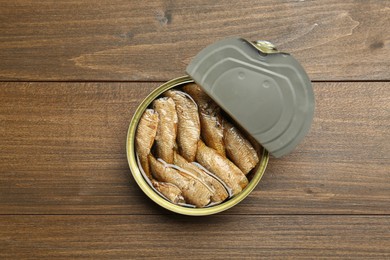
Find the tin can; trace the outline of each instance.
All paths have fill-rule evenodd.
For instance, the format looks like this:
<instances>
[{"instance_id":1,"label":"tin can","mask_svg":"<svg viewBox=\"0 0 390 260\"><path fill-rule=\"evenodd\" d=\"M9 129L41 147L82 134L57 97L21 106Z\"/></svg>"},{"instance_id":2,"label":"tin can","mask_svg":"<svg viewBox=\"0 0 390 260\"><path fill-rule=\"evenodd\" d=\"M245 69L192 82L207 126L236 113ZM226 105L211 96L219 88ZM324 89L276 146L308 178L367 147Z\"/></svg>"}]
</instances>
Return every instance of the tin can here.
<instances>
[{"instance_id":1,"label":"tin can","mask_svg":"<svg viewBox=\"0 0 390 260\"><path fill-rule=\"evenodd\" d=\"M241 38L231 38L220 41L208 46L198 53L186 69L189 76L185 76L168 81L160 86L144 99L137 109L130 123L127 138L127 158L132 175L139 186L146 195L160 206L174 212L186 215L198 216L215 214L228 209L237 204L250 194L262 178L269 160L269 153L277 158L290 153L301 141L307 133L313 120L314 110L314 95L310 80L302 66L290 54L279 52L271 43L264 41L251 42ZM248 185L239 193L219 204L202 208L192 208L172 203L160 195L140 169L135 148L135 136L139 122L144 112L152 102L167 90L196 82L207 95L218 104L231 119L253 139L263 147L259 154L260 160L258 164L251 174Z\"/></svg>"},{"instance_id":2,"label":"tin can","mask_svg":"<svg viewBox=\"0 0 390 260\"><path fill-rule=\"evenodd\" d=\"M143 192L153 201L164 208L177 213L186 215L197 216L209 215L221 212L230 208L242 201L246 197L247 197L260 181L265 171L269 158L268 152L264 149L261 149L260 160L252 178L249 183L240 193L220 204L203 208L192 208L174 204L162 197L149 183L141 172L140 168L137 162L137 158L135 148L135 136L139 121L144 112L152 102L164 92L170 89L186 85L195 81L188 76L184 76L169 81L158 87L143 100L137 109L130 123L127 136L127 144L126 149L129 166L134 179Z\"/></svg>"}]
</instances>

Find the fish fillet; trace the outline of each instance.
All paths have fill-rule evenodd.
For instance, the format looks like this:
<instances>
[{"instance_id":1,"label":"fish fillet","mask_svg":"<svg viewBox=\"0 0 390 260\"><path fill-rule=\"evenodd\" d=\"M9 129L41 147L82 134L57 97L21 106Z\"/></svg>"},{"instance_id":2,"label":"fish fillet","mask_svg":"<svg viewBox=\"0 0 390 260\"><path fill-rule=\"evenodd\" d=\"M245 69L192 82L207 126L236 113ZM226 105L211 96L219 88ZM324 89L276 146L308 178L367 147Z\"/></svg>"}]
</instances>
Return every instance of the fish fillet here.
<instances>
[{"instance_id":1,"label":"fish fillet","mask_svg":"<svg viewBox=\"0 0 390 260\"><path fill-rule=\"evenodd\" d=\"M169 166L160 161L155 159L152 155L149 155L149 159L151 170L153 177L159 181L171 183L179 187L186 202L194 205L197 207L203 207L210 203L211 192L209 190L205 185L198 180L183 172Z\"/></svg>"},{"instance_id":2,"label":"fish fillet","mask_svg":"<svg viewBox=\"0 0 390 260\"><path fill-rule=\"evenodd\" d=\"M150 180L151 176L148 160L148 155L154 142L156 136L158 123L159 121L158 114L152 109L147 109L143 114L140 120L138 125L135 139L136 149L142 168L145 173Z\"/></svg>"},{"instance_id":3,"label":"fish fillet","mask_svg":"<svg viewBox=\"0 0 390 260\"><path fill-rule=\"evenodd\" d=\"M159 122L155 139L156 143L156 156L162 159L168 163L173 163L173 153L176 146L176 142L177 128L178 119L177 115L174 101L170 98L165 97L157 99L153 102L153 107L159 116Z\"/></svg>"},{"instance_id":4,"label":"fish fillet","mask_svg":"<svg viewBox=\"0 0 390 260\"><path fill-rule=\"evenodd\" d=\"M206 185L210 187L213 192L212 191L211 200L212 202L219 203L225 200L229 195L227 191L223 185L216 179L211 176L193 164L189 163L186 159L179 155L180 154L175 153L174 156L174 164L185 170L186 170L192 173L196 176L200 178Z\"/></svg>"},{"instance_id":5,"label":"fish fillet","mask_svg":"<svg viewBox=\"0 0 390 260\"><path fill-rule=\"evenodd\" d=\"M153 180L152 183L155 188L164 195L167 199L176 204L185 202L181 191L176 185L169 183L164 182L160 182Z\"/></svg>"},{"instance_id":6,"label":"fish fillet","mask_svg":"<svg viewBox=\"0 0 390 260\"><path fill-rule=\"evenodd\" d=\"M184 93L180 91L174 90L169 90L164 93L164 95L173 99L175 103L178 119L177 136L177 140L179 152L185 159L191 162L195 160L196 153L197 147L197 143L200 138L200 122L199 118L197 105Z\"/></svg>"},{"instance_id":7,"label":"fish fillet","mask_svg":"<svg viewBox=\"0 0 390 260\"><path fill-rule=\"evenodd\" d=\"M215 150L211 148L206 146L202 141L198 141L198 148L196 158L198 162L208 170L216 175L225 182L228 187L232 189L233 195L238 194L244 188L247 186L248 182L247 178L239 168L227 158L221 155Z\"/></svg>"},{"instance_id":8,"label":"fish fillet","mask_svg":"<svg viewBox=\"0 0 390 260\"><path fill-rule=\"evenodd\" d=\"M207 145L208 146L214 149L222 155L225 156L225 149L223 141L223 127L221 113L220 108L198 85L194 84L188 84L183 87L183 90L189 94L193 98L197 104L199 109L199 113L201 128L201 134L202 138Z\"/></svg>"},{"instance_id":9,"label":"fish fillet","mask_svg":"<svg viewBox=\"0 0 390 260\"><path fill-rule=\"evenodd\" d=\"M252 169L256 166L259 161L258 155L256 151L249 141L244 137L240 131L229 122L224 121L224 142L227 156L231 160L238 166L245 175Z\"/></svg>"}]
</instances>

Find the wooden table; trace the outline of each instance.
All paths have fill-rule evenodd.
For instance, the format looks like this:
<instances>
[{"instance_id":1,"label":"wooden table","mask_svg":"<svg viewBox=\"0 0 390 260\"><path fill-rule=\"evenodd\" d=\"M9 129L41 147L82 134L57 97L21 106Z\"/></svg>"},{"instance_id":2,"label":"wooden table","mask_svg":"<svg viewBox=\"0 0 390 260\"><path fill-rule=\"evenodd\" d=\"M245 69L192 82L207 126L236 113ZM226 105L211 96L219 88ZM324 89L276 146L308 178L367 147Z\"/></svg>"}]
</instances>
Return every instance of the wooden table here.
<instances>
[{"instance_id":1,"label":"wooden table","mask_svg":"<svg viewBox=\"0 0 390 260\"><path fill-rule=\"evenodd\" d=\"M143 258L226 259L284 257L303 258L390 258L390 1L280 1L276 0L208 1L203 0L187 1L34 1L0 1L0 259ZM240 36L252 40L263 39L271 41L282 50L293 54L305 68L313 82L316 101L315 119L309 134L293 153L281 159L271 159L263 180L243 202L224 213L207 217L189 217L173 214L156 205L138 188L129 171L125 151L126 132L135 109L144 97L164 81L183 75L186 65L196 53L209 44L229 36Z\"/></svg>"}]
</instances>

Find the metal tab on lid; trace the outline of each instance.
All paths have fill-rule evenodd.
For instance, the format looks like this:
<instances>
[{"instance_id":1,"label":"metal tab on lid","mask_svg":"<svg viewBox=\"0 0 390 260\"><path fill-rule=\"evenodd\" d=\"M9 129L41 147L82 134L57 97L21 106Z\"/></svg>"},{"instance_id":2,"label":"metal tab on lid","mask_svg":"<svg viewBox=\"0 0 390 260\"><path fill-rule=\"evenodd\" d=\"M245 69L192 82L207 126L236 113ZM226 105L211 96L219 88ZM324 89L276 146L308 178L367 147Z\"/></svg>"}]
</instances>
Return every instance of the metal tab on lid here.
<instances>
[{"instance_id":1,"label":"metal tab on lid","mask_svg":"<svg viewBox=\"0 0 390 260\"><path fill-rule=\"evenodd\" d=\"M301 65L290 54L278 52L270 42L260 41L252 43L240 38L231 38L220 41L208 46L199 53L188 66L186 70L196 83L238 123L275 157L280 157L289 153L296 147L307 133L312 122L314 111L314 95L310 80Z\"/></svg>"}]
</instances>

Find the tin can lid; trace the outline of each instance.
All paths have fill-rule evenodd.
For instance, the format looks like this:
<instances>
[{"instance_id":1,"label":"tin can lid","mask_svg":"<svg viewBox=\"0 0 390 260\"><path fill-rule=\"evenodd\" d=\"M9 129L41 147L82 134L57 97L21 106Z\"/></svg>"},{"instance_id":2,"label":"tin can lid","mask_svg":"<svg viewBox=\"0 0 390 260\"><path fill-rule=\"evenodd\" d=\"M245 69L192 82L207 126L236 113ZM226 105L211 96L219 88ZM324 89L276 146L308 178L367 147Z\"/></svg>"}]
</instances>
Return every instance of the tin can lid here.
<instances>
[{"instance_id":1,"label":"tin can lid","mask_svg":"<svg viewBox=\"0 0 390 260\"><path fill-rule=\"evenodd\" d=\"M314 94L310 80L302 67L290 54L278 52L274 46L267 42L259 42L253 43L240 38L229 38L210 45L197 54L188 66L186 71L202 89L238 123L275 157L280 157L289 153L300 143L310 128L313 119L314 109Z\"/></svg>"}]
</instances>

